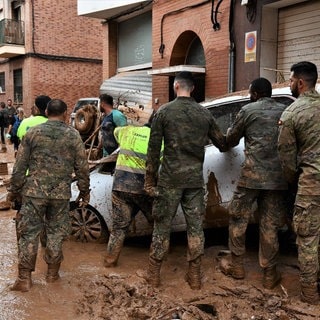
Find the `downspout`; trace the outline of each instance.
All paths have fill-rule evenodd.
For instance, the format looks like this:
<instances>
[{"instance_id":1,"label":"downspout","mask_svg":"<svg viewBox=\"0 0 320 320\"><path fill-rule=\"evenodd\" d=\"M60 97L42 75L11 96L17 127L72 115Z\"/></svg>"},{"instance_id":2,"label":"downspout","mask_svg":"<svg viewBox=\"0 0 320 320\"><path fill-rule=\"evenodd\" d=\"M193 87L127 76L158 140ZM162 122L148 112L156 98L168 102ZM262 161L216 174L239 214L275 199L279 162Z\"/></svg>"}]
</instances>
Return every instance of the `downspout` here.
<instances>
[{"instance_id":1,"label":"downspout","mask_svg":"<svg viewBox=\"0 0 320 320\"><path fill-rule=\"evenodd\" d=\"M229 39L230 43L229 54L228 83L228 92L230 93L235 91L235 52L234 31L234 9L235 1L231 0L230 8L229 21Z\"/></svg>"}]
</instances>

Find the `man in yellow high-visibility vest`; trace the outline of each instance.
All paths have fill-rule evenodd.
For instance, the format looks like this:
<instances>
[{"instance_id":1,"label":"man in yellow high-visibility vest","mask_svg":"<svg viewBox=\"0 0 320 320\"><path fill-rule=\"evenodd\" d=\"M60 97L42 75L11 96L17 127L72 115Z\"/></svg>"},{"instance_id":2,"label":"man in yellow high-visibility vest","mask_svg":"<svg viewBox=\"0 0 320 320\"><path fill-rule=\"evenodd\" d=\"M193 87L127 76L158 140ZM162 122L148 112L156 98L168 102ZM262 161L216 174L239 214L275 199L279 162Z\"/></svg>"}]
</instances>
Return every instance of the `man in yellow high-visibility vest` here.
<instances>
[{"instance_id":1,"label":"man in yellow high-visibility vest","mask_svg":"<svg viewBox=\"0 0 320 320\"><path fill-rule=\"evenodd\" d=\"M152 209L153 198L146 193L144 189L144 180L146 168L146 157L150 133L150 119L149 123L143 126L133 126L117 127L113 133L120 147L120 151L117 159L112 191L112 229L107 248L107 254L104 260L104 267L116 267L127 231L134 216L141 210L147 219L149 223L153 222L151 213Z\"/></svg>"}]
</instances>

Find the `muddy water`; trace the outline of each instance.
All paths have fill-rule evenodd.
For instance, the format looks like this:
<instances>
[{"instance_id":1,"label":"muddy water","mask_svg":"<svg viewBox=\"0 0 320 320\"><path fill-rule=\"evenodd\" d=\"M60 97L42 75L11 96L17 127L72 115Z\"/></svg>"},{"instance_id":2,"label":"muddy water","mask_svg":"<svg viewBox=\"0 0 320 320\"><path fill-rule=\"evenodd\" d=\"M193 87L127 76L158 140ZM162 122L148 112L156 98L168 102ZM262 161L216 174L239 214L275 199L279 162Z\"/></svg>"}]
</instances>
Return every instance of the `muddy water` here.
<instances>
[{"instance_id":1,"label":"muddy water","mask_svg":"<svg viewBox=\"0 0 320 320\"><path fill-rule=\"evenodd\" d=\"M46 266L42 258L43 249L39 248L36 269L32 276L34 285L28 293L10 292L10 286L14 283L17 272L17 251L13 210L0 211L0 293L0 320L68 320L109 319L113 320L172 319L177 310L187 310L181 319L238 319L242 320L255 319L319 319L320 308L299 303L299 272L295 254L284 249L279 259L279 268L283 275L282 285L272 290L264 290L261 283L262 275L257 259L258 241L257 232L252 227L247 240L248 253L245 260L246 280L237 281L226 277L218 270L216 258L221 250L227 249L227 230L217 229L206 230L206 248L203 260L203 288L199 291L192 291L183 279L187 268L186 255L186 234L173 235L170 252L161 269L161 285L159 289L153 290L140 278L136 276L136 271L147 267L150 238L128 239L120 257L118 267L109 269L102 267L106 244L77 243L68 241L64 243L64 260L61 267L61 279L55 283L47 284L45 280ZM215 314L207 314L203 317L190 316L190 306L194 309L193 303L210 306L215 310ZM6 191L0 186L0 198ZM5 159L0 155L0 160Z\"/></svg>"}]
</instances>

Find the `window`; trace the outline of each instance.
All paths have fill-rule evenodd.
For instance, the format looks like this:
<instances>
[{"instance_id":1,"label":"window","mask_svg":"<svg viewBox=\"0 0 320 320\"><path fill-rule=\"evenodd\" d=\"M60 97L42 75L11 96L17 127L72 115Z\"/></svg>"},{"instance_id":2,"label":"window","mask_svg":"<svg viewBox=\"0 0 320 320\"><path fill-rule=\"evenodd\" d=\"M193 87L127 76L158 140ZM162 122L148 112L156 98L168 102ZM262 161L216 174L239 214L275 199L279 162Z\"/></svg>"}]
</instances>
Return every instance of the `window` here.
<instances>
[{"instance_id":1,"label":"window","mask_svg":"<svg viewBox=\"0 0 320 320\"><path fill-rule=\"evenodd\" d=\"M17 69L13 71L14 95L14 102L17 103L22 103L23 99L23 95L22 74L22 69Z\"/></svg>"},{"instance_id":2,"label":"window","mask_svg":"<svg viewBox=\"0 0 320 320\"><path fill-rule=\"evenodd\" d=\"M5 92L5 72L0 72L0 93Z\"/></svg>"}]
</instances>

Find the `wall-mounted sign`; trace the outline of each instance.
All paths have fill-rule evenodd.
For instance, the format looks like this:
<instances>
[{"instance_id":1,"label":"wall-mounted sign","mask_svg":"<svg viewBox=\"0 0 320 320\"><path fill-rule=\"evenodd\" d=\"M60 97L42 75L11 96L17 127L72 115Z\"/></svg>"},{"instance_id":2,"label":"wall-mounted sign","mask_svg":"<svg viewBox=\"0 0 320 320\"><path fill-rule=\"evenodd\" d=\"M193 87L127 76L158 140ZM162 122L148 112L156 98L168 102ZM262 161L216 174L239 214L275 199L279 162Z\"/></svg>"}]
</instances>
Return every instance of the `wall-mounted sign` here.
<instances>
[{"instance_id":1,"label":"wall-mounted sign","mask_svg":"<svg viewBox=\"0 0 320 320\"><path fill-rule=\"evenodd\" d=\"M255 31L251 31L253 32L247 32L245 35L245 63L249 62L253 62L256 61L256 50L257 36L257 32Z\"/></svg>"}]
</instances>

